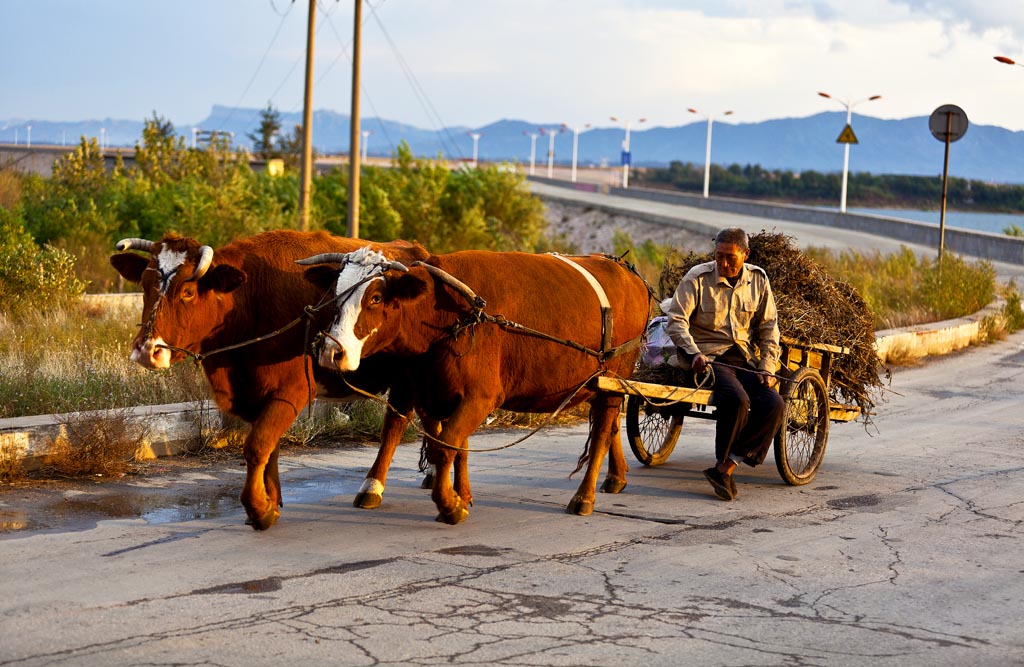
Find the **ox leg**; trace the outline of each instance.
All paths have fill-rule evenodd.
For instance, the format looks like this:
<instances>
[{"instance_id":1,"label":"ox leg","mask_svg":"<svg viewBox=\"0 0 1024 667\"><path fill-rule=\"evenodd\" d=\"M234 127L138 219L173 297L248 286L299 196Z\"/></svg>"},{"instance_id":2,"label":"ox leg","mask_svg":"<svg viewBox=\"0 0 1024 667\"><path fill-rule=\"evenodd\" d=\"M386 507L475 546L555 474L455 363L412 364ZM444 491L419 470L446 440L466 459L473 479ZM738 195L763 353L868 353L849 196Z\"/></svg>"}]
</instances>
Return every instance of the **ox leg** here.
<instances>
[{"instance_id":1,"label":"ox leg","mask_svg":"<svg viewBox=\"0 0 1024 667\"><path fill-rule=\"evenodd\" d=\"M621 399L607 394L598 394L591 402L591 414L590 453L586 472L576 493L568 504L566 512L580 515L588 515L592 513L595 499L597 481L604 458L608 452L610 438L613 428L617 429ZM609 478L613 474L610 463ZM624 487L624 475L621 480Z\"/></svg>"},{"instance_id":2,"label":"ox leg","mask_svg":"<svg viewBox=\"0 0 1024 667\"><path fill-rule=\"evenodd\" d=\"M270 528L279 519L282 500L277 462L279 438L293 421L298 412L292 403L281 401L271 401L253 424L243 447L243 453L247 468L247 473L241 496L241 501L248 515L248 521L256 531Z\"/></svg>"},{"instance_id":3,"label":"ox leg","mask_svg":"<svg viewBox=\"0 0 1024 667\"><path fill-rule=\"evenodd\" d=\"M618 494L627 486L626 475L629 469L624 455L620 430L620 421L622 398L618 397L618 401L610 401L610 404L615 404L616 413L610 424L610 429L607 434L608 442L607 446L608 458L608 472L601 489L603 493Z\"/></svg>"},{"instance_id":4,"label":"ox leg","mask_svg":"<svg viewBox=\"0 0 1024 667\"><path fill-rule=\"evenodd\" d=\"M468 451L460 451L455 453L454 468L454 491L461 499L465 507L471 507L473 502L468 471ZM468 445L468 440L464 445Z\"/></svg>"},{"instance_id":5,"label":"ox leg","mask_svg":"<svg viewBox=\"0 0 1024 667\"><path fill-rule=\"evenodd\" d=\"M353 505L360 508L371 509L379 507L382 501L382 495L384 491L388 472L398 445L412 416L411 406L407 405L396 406L395 411L387 410L381 432L381 443L376 457L361 487L354 498Z\"/></svg>"},{"instance_id":6,"label":"ox leg","mask_svg":"<svg viewBox=\"0 0 1024 667\"><path fill-rule=\"evenodd\" d=\"M436 520L452 525L458 524L468 517L469 511L462 498L454 490L451 479L452 467L457 455L455 450L450 447L432 441L428 447L428 460L435 468L431 497L439 511ZM449 432L442 428L439 438L452 446L465 448L468 444L468 438L453 438ZM465 480L468 486L468 473Z\"/></svg>"}]
</instances>

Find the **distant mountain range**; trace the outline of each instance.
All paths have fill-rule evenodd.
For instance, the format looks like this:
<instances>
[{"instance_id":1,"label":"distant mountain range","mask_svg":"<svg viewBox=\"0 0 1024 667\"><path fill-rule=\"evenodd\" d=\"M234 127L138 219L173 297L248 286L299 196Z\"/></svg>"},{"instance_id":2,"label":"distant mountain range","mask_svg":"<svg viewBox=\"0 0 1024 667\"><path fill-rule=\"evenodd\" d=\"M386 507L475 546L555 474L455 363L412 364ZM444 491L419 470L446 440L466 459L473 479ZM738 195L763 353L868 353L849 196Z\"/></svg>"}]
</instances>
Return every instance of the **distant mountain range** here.
<instances>
[{"instance_id":1,"label":"distant mountain range","mask_svg":"<svg viewBox=\"0 0 1024 667\"><path fill-rule=\"evenodd\" d=\"M371 133L366 140L368 155L389 156L403 139L417 156L472 159L474 133L479 133L478 152L479 160L530 163L531 135L536 133L535 163L539 174L546 168L549 137L545 131L554 128L555 163L571 163L573 131L559 131L559 123L536 123L519 120L502 120L479 128L457 127L428 130L389 120L363 117L362 129ZM712 161L720 165L759 165L766 169L811 170L836 173L842 170L843 145L836 142L845 125L845 112L823 112L809 117L734 124L718 121L713 124ZM855 114L852 124L858 143L851 146L850 167L851 172L937 176L942 174L944 145L929 133L927 116L889 121ZM963 138L950 146L950 176L1000 183L1024 183L1024 133L993 126L971 125ZM20 120L0 121L0 143L25 143L30 131L33 144L75 144L80 136L103 137L108 146L133 146L140 140L143 122L111 119L70 122ZM631 127L631 159L633 166L665 166L672 161L705 163L707 121L700 120L676 127ZM582 166L620 166L624 128L612 126L583 130L578 136L578 164ZM178 132L191 140L193 128L231 132L237 144L251 145L247 135L256 131L260 121L260 109L217 106L204 121L193 126L175 125ZM321 154L344 153L348 151L349 115L321 109L313 114L314 145ZM289 133L301 120L301 114L281 112L282 130Z\"/></svg>"}]
</instances>

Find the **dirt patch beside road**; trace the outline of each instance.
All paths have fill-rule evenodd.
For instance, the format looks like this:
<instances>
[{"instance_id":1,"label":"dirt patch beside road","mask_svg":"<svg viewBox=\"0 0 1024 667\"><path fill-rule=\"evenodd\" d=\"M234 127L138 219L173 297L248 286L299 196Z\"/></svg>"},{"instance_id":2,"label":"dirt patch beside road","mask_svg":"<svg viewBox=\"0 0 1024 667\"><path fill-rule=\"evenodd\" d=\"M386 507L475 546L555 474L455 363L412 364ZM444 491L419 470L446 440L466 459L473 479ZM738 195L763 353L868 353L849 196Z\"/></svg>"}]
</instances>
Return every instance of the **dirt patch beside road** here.
<instances>
[{"instance_id":1,"label":"dirt patch beside road","mask_svg":"<svg viewBox=\"0 0 1024 667\"><path fill-rule=\"evenodd\" d=\"M636 246L648 241L661 245L670 245L703 252L711 249L712 240L705 235L679 228L650 222L638 218L552 200L544 200L546 217L552 234L560 235L573 244L579 254L601 253L614 254L614 238L617 231L622 231Z\"/></svg>"}]
</instances>

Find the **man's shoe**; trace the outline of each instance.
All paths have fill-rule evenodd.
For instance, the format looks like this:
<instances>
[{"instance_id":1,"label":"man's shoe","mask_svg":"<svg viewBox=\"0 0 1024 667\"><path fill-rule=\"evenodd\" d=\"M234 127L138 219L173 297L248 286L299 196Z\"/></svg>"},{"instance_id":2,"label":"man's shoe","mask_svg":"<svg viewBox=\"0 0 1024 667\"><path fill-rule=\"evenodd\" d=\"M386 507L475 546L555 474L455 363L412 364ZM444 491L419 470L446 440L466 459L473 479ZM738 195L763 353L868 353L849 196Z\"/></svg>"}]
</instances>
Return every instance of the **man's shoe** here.
<instances>
[{"instance_id":1,"label":"man's shoe","mask_svg":"<svg viewBox=\"0 0 1024 667\"><path fill-rule=\"evenodd\" d=\"M723 500L730 501L734 498L733 493L730 488L731 476L719 472L715 466L702 471L705 477L713 487L716 495Z\"/></svg>"}]
</instances>

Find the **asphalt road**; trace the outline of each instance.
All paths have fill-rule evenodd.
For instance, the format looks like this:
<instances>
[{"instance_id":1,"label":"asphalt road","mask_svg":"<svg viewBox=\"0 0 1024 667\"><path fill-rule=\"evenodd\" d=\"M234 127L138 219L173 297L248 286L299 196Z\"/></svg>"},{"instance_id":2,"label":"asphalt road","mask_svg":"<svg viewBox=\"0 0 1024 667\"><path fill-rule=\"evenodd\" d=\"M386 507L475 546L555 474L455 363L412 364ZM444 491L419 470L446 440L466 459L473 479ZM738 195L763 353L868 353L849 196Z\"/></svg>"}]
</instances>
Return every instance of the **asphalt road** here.
<instances>
[{"instance_id":1,"label":"asphalt road","mask_svg":"<svg viewBox=\"0 0 1024 667\"><path fill-rule=\"evenodd\" d=\"M1024 663L1024 433L1019 389L1024 385L1024 332L1005 341L897 371L870 429L858 423L833 425L824 465L811 485L791 488L781 482L772 464L739 473L740 498L730 503L718 501L700 474L712 458L711 423L688 424L670 461L657 469L632 464L628 487L621 495L599 495L595 513L585 518L563 513L579 478L568 478L585 439L584 427L549 429L513 448L471 456L475 503L468 521L455 527L437 523L427 492L419 488L414 445L400 449L382 508L368 512L349 505L374 452L367 449L344 449L283 459L286 505L279 525L261 534L247 528L238 502L222 500L203 519L183 520L177 515L106 521L85 530L8 533L0 541L0 665L421 665L448 664L562 665L1003 665ZM519 434L491 433L470 440L476 448L505 444ZM146 484L185 484L189 481L151 479ZM240 467L223 472L241 485Z\"/></svg>"},{"instance_id":2,"label":"asphalt road","mask_svg":"<svg viewBox=\"0 0 1024 667\"><path fill-rule=\"evenodd\" d=\"M856 231L784 220L777 220L628 197L623 197L554 186L532 180L529 185L532 192L541 197L555 197L573 202L585 209L591 206L611 207L626 214L631 212L640 216L651 213L661 219L675 219L683 230L700 230L706 236L709 250L714 230L737 225L751 234L764 230L783 234L792 237L797 247L804 249L809 247L826 248L838 251L853 249L863 252L897 253L905 246L923 257L935 260L938 248L909 243L896 239ZM1019 287L1024 283L1024 265L993 261L993 267L999 280L1005 283L1013 279ZM968 262L978 258L967 257Z\"/></svg>"}]
</instances>

